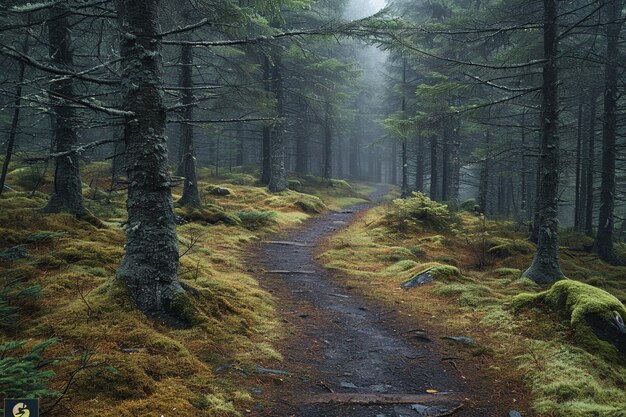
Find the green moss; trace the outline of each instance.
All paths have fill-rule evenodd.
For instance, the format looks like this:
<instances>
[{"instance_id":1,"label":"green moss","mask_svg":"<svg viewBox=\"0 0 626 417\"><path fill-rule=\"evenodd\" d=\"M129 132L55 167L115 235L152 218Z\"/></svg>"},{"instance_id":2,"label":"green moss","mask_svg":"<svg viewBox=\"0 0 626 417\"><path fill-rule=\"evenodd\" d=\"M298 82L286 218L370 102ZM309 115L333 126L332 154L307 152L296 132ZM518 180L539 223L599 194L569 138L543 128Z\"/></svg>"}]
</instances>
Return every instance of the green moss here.
<instances>
[{"instance_id":1,"label":"green moss","mask_svg":"<svg viewBox=\"0 0 626 417\"><path fill-rule=\"evenodd\" d=\"M199 321L198 311L194 306L189 298L186 293L177 293L173 298L170 303L169 308L170 312L177 318L189 325L196 325Z\"/></svg>"},{"instance_id":2,"label":"green moss","mask_svg":"<svg viewBox=\"0 0 626 417\"><path fill-rule=\"evenodd\" d=\"M516 279L520 277L522 272L520 269L510 268L499 268L494 270L494 275L499 276L497 277L505 278Z\"/></svg>"},{"instance_id":3,"label":"green moss","mask_svg":"<svg viewBox=\"0 0 626 417\"><path fill-rule=\"evenodd\" d=\"M301 191L303 187L301 181L300 181L296 179L290 179L287 181L287 185L289 189L296 191Z\"/></svg>"},{"instance_id":4,"label":"green moss","mask_svg":"<svg viewBox=\"0 0 626 417\"><path fill-rule=\"evenodd\" d=\"M237 216L241 221L242 223L247 229L254 230L260 229L262 227L271 225L275 223L277 217L277 213L272 211L237 211Z\"/></svg>"},{"instance_id":5,"label":"green moss","mask_svg":"<svg viewBox=\"0 0 626 417\"><path fill-rule=\"evenodd\" d=\"M458 221L458 217L450 211L448 206L432 200L422 193L413 193L413 197L406 199L400 199L394 200L385 218L388 225L394 230L405 232L416 230L430 229L434 230L447 231L452 229Z\"/></svg>"},{"instance_id":6,"label":"green moss","mask_svg":"<svg viewBox=\"0 0 626 417\"><path fill-rule=\"evenodd\" d=\"M306 213L322 213L327 210L326 206L319 197L302 195L294 204L298 209Z\"/></svg>"},{"instance_id":7,"label":"green moss","mask_svg":"<svg viewBox=\"0 0 626 417\"><path fill-rule=\"evenodd\" d=\"M404 260L397 262L391 266L387 268L386 268L385 272L392 273L397 273L407 271L413 268L418 265L418 263L414 261L410 260Z\"/></svg>"},{"instance_id":8,"label":"green moss","mask_svg":"<svg viewBox=\"0 0 626 417\"><path fill-rule=\"evenodd\" d=\"M533 253L536 249L535 245L530 242L522 240L508 240L504 242L490 248L488 252L492 255L498 258L505 258L513 256L522 255L528 255Z\"/></svg>"},{"instance_id":9,"label":"green moss","mask_svg":"<svg viewBox=\"0 0 626 417\"><path fill-rule=\"evenodd\" d=\"M576 335L576 342L597 353L601 354L608 359L616 360L619 356L617 349L609 343L598 338L591 325L597 322L602 323L610 329L613 318L617 315L626 320L626 308L619 300L604 290L579 282L571 280L563 280L554 284L549 290L536 294L520 294L513 299L512 305L516 310L529 305L543 305L569 319L570 324Z\"/></svg>"},{"instance_id":10,"label":"green moss","mask_svg":"<svg viewBox=\"0 0 626 417\"><path fill-rule=\"evenodd\" d=\"M186 221L203 223L208 224L212 224L223 223L229 225L241 225L241 220L235 215L227 212L222 208L216 205L207 205L200 209L196 209L187 207L183 208L177 208L175 213Z\"/></svg>"}]
</instances>

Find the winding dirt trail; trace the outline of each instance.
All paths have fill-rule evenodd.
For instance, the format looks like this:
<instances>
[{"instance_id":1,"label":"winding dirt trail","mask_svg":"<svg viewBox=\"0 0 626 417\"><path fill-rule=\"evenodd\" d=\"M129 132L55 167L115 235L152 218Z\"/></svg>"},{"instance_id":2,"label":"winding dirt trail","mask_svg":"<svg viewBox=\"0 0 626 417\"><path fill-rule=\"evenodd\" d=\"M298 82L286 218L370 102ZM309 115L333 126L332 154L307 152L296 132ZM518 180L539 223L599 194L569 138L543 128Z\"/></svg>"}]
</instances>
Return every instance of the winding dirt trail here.
<instances>
[{"instance_id":1,"label":"winding dirt trail","mask_svg":"<svg viewBox=\"0 0 626 417\"><path fill-rule=\"evenodd\" d=\"M335 212L309 220L302 227L283 236L279 240L267 242L258 249L253 263L265 272L259 278L261 285L279 300L279 310L284 320L291 324L296 332L282 349L284 360L279 366L290 373L281 383L270 388L262 395L265 404L252 414L256 415L279 417L409 417L455 415L483 417L489 416L508 415L508 411L472 397L486 395L471 391L463 378L451 367L443 362L436 343L428 343L410 337L410 327L389 310L366 301L355 292L333 279L333 273L319 265L315 258L323 241L345 227L372 204L362 203L341 212ZM377 201L386 193L386 188L379 188L372 196L372 201ZM436 390L438 394L428 394L426 390Z\"/></svg>"}]
</instances>

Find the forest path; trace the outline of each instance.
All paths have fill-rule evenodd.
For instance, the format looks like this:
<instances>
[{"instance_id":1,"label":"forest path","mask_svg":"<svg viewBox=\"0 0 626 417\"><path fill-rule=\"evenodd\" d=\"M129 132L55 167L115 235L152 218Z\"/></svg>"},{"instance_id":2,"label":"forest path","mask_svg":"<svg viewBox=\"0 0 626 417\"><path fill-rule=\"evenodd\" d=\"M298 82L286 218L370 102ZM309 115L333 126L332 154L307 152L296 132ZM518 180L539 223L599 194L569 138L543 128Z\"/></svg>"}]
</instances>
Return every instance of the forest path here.
<instances>
[{"instance_id":1,"label":"forest path","mask_svg":"<svg viewBox=\"0 0 626 417\"><path fill-rule=\"evenodd\" d=\"M252 411L253 415L280 417L406 417L456 415L483 417L503 415L475 404L464 381L452 367L441 360L443 354L437 350L437 344L410 337L410 327L389 310L365 300L350 288L333 279L333 272L321 266L316 259L324 240L346 227L363 211L374 205L370 203L362 203L341 211L310 219L302 227L287 233L278 240L266 242L256 252L254 264L265 272L259 279L261 285L277 299L280 316L293 327L295 332L281 349L285 360L277 365L291 375L274 377L276 384L264 389L258 397L265 404ZM379 187L371 196L375 203L387 193L387 187ZM427 390L436 390L439 394L427 394ZM462 410L452 411L463 404ZM399 398L389 394L403 394Z\"/></svg>"}]
</instances>

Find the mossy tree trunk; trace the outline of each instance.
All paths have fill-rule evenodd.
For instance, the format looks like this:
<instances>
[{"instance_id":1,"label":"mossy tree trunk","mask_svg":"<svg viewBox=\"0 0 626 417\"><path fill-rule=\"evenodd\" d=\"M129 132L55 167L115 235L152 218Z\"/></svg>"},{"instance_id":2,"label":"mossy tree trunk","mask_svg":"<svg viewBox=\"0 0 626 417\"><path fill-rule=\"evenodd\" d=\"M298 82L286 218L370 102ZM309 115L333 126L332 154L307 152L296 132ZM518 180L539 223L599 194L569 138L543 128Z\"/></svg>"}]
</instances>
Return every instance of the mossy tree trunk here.
<instances>
[{"instance_id":1,"label":"mossy tree trunk","mask_svg":"<svg viewBox=\"0 0 626 417\"><path fill-rule=\"evenodd\" d=\"M56 159L53 191L47 204L43 211L47 213L67 212L79 217L86 215L87 211L84 206L78 154L74 153L66 154L78 145L77 116L75 108L67 103L62 97L74 98L74 80L70 77L59 77L50 83L50 100L55 122L54 127L55 153L65 153ZM51 8L48 24L50 49L50 59L57 67L73 71L73 52L70 23L67 17L68 5L61 3Z\"/></svg>"},{"instance_id":2,"label":"mossy tree trunk","mask_svg":"<svg viewBox=\"0 0 626 417\"><path fill-rule=\"evenodd\" d=\"M284 117L284 97L282 71L282 66L280 57L276 54L273 58L272 77L273 90L277 101L277 119L274 125L273 132L270 143L270 176L268 188L272 193L277 193L283 191L287 188L287 181L285 163L285 152Z\"/></svg>"},{"instance_id":3,"label":"mossy tree trunk","mask_svg":"<svg viewBox=\"0 0 626 417\"><path fill-rule=\"evenodd\" d=\"M615 254L613 245L614 239L614 218L616 183L616 152L617 116L617 104L619 96L618 86L619 38L622 25L621 12L624 4L624 0L602 0L603 7L602 11L606 28L607 45L605 71L604 106L602 148L602 170L599 215L598 228L594 249L600 259L609 262L615 262Z\"/></svg>"},{"instance_id":4,"label":"mossy tree trunk","mask_svg":"<svg viewBox=\"0 0 626 417\"><path fill-rule=\"evenodd\" d=\"M405 136L402 141L401 156L402 173L401 194L402 198L408 198L410 194L409 188L408 159L407 139ZM407 61L405 57L403 60L402 97L402 101L401 110L403 119L406 119L407 101L406 93L407 95Z\"/></svg>"},{"instance_id":5,"label":"mossy tree trunk","mask_svg":"<svg viewBox=\"0 0 626 417\"><path fill-rule=\"evenodd\" d=\"M200 207L202 206L198 188L198 184L196 168L196 157L194 143L194 132L192 122L194 115L193 72L193 48L189 45L183 45L181 48L181 65L180 84L183 89L183 93L182 103L184 107L183 112L183 122L181 126L182 156L180 163L179 175L184 176L183 190L183 194L181 198L178 202L181 206Z\"/></svg>"},{"instance_id":6,"label":"mossy tree trunk","mask_svg":"<svg viewBox=\"0 0 626 417\"><path fill-rule=\"evenodd\" d=\"M177 278L179 259L178 245L171 190L171 178L168 169L168 160L165 136L166 110L161 97L162 75L162 65L160 51L158 0L135 1L131 0L116 0L116 5L120 30L120 49L122 60L122 76L123 108L135 114L126 120L124 136L127 162L128 190L127 208L128 212L127 236L123 261L116 275L125 282L139 309L148 314L159 317L170 316L173 301L184 292Z\"/></svg>"},{"instance_id":7,"label":"mossy tree trunk","mask_svg":"<svg viewBox=\"0 0 626 417\"><path fill-rule=\"evenodd\" d=\"M543 70L542 124L541 151L539 163L539 172L540 176L538 198L538 222L536 226L538 233L537 252L531 266L524 272L523 276L541 284L551 284L563 278L563 274L560 268L558 236L558 212L559 162L560 142L558 127L559 104L558 97L558 11L557 0L544 0L544 57L546 61Z\"/></svg>"}]
</instances>

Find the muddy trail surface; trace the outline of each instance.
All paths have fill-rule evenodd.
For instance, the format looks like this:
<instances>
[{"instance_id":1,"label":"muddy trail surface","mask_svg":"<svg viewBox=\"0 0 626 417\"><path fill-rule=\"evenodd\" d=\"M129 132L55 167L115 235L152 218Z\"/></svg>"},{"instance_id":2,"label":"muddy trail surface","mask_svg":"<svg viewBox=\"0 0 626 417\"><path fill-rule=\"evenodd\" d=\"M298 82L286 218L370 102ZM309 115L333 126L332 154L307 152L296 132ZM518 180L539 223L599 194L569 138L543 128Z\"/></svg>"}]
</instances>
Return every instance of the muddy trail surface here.
<instances>
[{"instance_id":1,"label":"muddy trail surface","mask_svg":"<svg viewBox=\"0 0 626 417\"><path fill-rule=\"evenodd\" d=\"M322 267L316 259L324 240L346 227L362 212L374 204L363 203L307 221L303 226L275 240L266 242L255 252L254 261L262 286L277 298L281 315L293 328L295 332L281 349L284 359L278 366L290 375L278 378L280 382L264 390L259 399L265 403L253 411L254 415L280 417L405 417L458 415L482 417L508 415L508 410L496 406L486 398L490 393L473 392L457 371L443 361L437 345L411 336L411 331L417 326L402 321L392 310L369 302L334 278L332 272ZM379 188L371 197L375 203L386 193L387 188Z\"/></svg>"}]
</instances>

